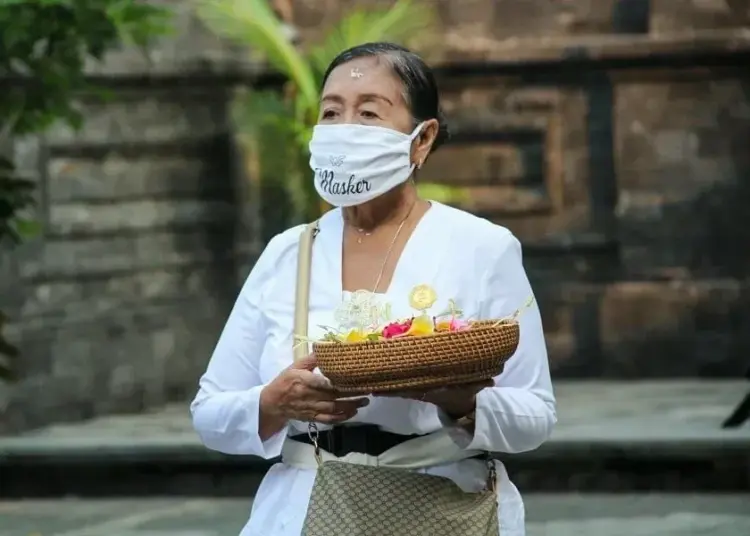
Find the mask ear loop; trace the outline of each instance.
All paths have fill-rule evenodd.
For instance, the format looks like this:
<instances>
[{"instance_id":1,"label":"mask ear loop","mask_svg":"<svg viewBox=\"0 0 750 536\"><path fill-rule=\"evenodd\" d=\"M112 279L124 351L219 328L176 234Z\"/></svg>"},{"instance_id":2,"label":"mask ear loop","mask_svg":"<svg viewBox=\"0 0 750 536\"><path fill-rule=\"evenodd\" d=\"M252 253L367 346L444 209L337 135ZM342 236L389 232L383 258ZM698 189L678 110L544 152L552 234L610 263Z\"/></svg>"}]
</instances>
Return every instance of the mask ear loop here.
<instances>
[{"instance_id":1,"label":"mask ear loop","mask_svg":"<svg viewBox=\"0 0 750 536\"><path fill-rule=\"evenodd\" d=\"M411 147L411 143L422 133L422 129L427 122L423 121L417 125L410 136L410 149ZM412 173L416 170L420 170L424 163L425 162L422 161L418 162L412 163L411 171ZM414 179L412 175L412 180Z\"/></svg>"},{"instance_id":2,"label":"mask ear loop","mask_svg":"<svg viewBox=\"0 0 750 536\"><path fill-rule=\"evenodd\" d=\"M426 122L422 120L422 122L418 124L412 132L410 136L410 141L412 141L418 137L421 133L422 129Z\"/></svg>"}]
</instances>

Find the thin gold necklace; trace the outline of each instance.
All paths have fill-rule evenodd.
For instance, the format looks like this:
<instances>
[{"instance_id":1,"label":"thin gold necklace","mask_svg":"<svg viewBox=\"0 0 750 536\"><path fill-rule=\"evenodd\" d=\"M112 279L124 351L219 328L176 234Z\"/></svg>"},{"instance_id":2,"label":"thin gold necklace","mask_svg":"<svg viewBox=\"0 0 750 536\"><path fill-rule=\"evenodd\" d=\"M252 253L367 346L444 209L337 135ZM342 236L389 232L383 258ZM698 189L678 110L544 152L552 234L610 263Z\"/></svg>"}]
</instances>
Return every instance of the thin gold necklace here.
<instances>
[{"instance_id":1,"label":"thin gold necklace","mask_svg":"<svg viewBox=\"0 0 750 536\"><path fill-rule=\"evenodd\" d=\"M396 241L413 210L417 202L416 198L405 216L400 223L392 239L382 262L379 273L372 291L373 294L376 293L382 279L388 261Z\"/></svg>"}]
</instances>

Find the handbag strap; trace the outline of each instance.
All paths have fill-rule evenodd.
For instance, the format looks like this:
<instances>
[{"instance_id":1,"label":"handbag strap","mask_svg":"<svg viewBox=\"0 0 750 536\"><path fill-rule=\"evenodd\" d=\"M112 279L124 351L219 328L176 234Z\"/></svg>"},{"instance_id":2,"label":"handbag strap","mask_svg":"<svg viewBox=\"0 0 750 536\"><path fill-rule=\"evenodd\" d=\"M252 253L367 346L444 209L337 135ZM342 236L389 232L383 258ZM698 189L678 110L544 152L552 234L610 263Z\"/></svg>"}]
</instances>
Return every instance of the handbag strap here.
<instances>
[{"instance_id":1,"label":"handbag strap","mask_svg":"<svg viewBox=\"0 0 750 536\"><path fill-rule=\"evenodd\" d=\"M315 221L307 226L300 237L299 244L294 318L293 331L293 337L294 343L293 352L294 362L304 358L308 355L308 346L306 339L308 332L310 277L313 241L319 230L319 222Z\"/></svg>"}]
</instances>

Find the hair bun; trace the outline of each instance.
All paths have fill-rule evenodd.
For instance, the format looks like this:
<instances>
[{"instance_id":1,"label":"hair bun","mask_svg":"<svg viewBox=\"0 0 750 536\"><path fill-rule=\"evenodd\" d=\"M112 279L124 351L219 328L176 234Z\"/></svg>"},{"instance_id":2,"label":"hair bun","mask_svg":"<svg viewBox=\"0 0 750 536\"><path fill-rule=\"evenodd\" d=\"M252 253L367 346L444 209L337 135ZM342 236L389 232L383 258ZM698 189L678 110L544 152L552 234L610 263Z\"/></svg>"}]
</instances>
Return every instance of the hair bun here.
<instances>
[{"instance_id":1,"label":"hair bun","mask_svg":"<svg viewBox=\"0 0 750 536\"><path fill-rule=\"evenodd\" d=\"M444 114L441 109L438 112L437 119L439 123L439 129L432 147L432 151L437 149L444 144L451 140L451 132Z\"/></svg>"}]
</instances>

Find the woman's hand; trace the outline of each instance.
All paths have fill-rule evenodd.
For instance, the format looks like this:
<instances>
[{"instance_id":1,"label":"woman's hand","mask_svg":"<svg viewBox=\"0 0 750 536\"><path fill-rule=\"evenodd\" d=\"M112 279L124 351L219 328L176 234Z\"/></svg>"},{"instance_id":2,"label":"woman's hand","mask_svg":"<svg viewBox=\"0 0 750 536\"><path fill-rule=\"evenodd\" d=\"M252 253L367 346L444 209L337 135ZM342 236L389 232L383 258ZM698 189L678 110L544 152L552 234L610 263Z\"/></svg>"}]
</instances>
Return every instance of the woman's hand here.
<instances>
[{"instance_id":1,"label":"woman's hand","mask_svg":"<svg viewBox=\"0 0 750 536\"><path fill-rule=\"evenodd\" d=\"M395 397L406 398L434 404L439 407L451 417L457 419L469 414L475 409L477 393L485 388L494 386L494 380L488 380L486 381L466 384L426 391L412 391L381 393L375 393L376 396Z\"/></svg>"},{"instance_id":2,"label":"woman's hand","mask_svg":"<svg viewBox=\"0 0 750 536\"><path fill-rule=\"evenodd\" d=\"M277 376L273 381L264 388L260 395L261 437L268 433L266 437L270 437L280 430L290 420L336 424L350 419L356 415L358 409L368 404L370 399L364 398L337 400L339 395L326 378L313 372L316 366L316 359L311 355L306 358L294 363Z\"/></svg>"}]
</instances>

